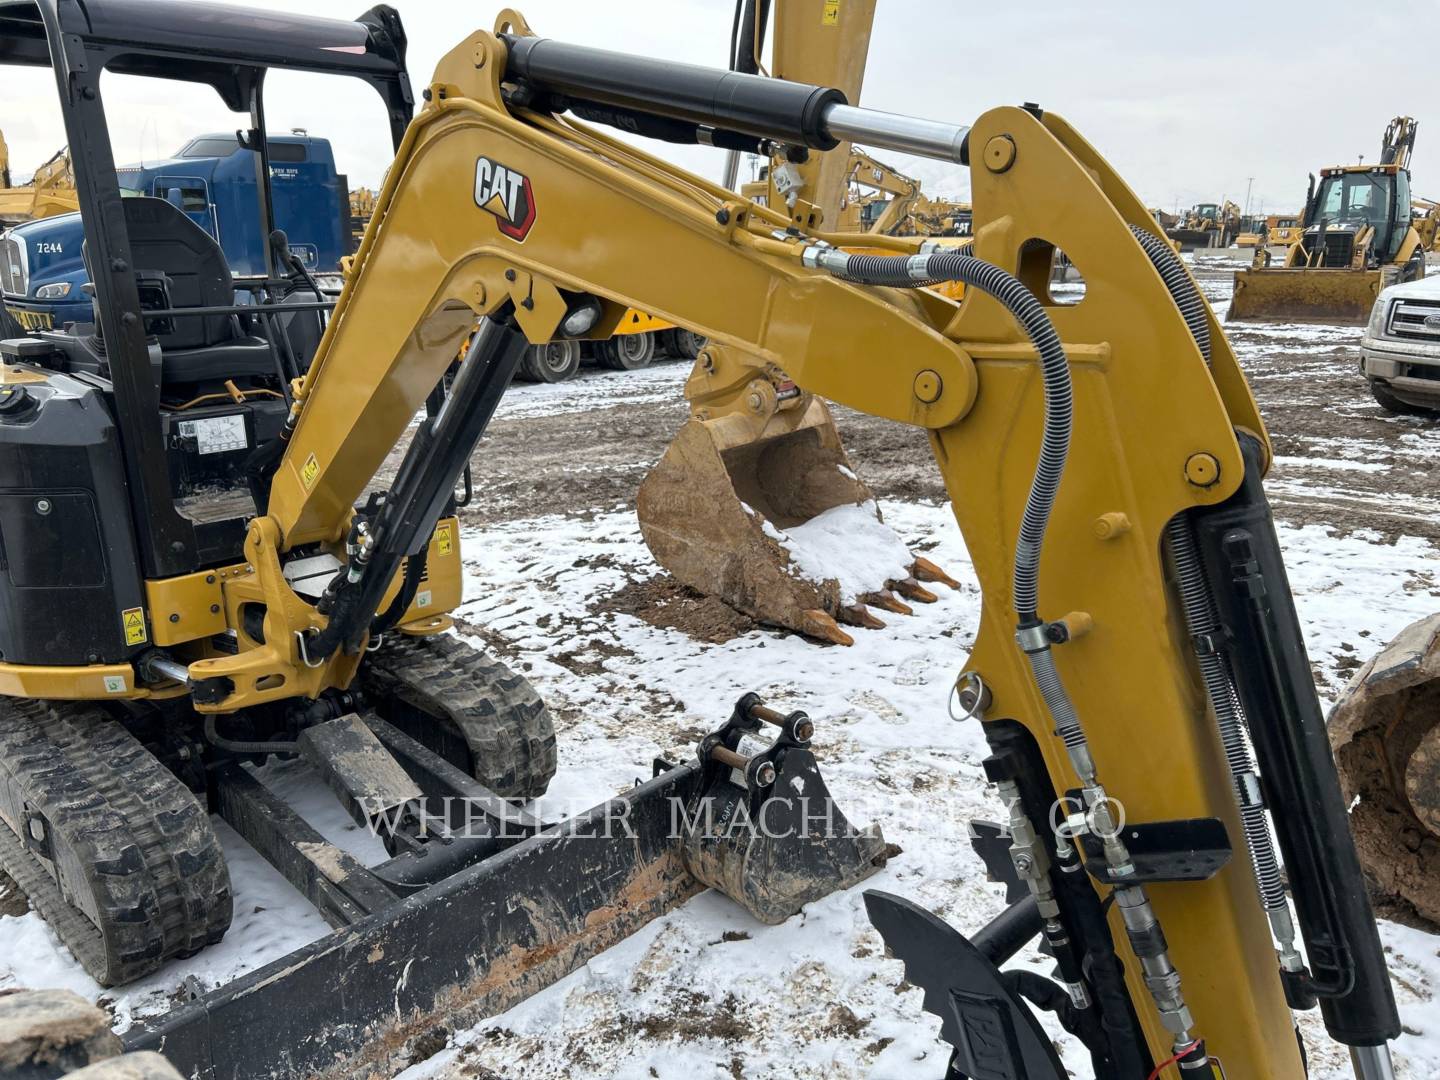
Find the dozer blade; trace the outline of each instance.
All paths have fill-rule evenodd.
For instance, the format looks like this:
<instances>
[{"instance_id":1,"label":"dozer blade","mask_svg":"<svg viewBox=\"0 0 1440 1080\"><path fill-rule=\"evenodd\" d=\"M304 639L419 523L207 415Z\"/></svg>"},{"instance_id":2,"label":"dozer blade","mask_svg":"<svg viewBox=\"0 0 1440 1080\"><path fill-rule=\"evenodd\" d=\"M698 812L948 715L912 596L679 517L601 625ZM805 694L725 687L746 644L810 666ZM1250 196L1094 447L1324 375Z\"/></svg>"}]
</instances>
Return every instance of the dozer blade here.
<instances>
[{"instance_id":1,"label":"dozer blade","mask_svg":"<svg viewBox=\"0 0 1440 1080\"><path fill-rule=\"evenodd\" d=\"M1347 802L1357 800L1349 818L1363 867L1385 894L1405 900L1423 917L1440 923L1440 616L1439 612L1406 628L1359 672L1328 720L1329 733Z\"/></svg>"},{"instance_id":2,"label":"dozer blade","mask_svg":"<svg viewBox=\"0 0 1440 1080\"><path fill-rule=\"evenodd\" d=\"M722 727L701 741L697 760L676 766L657 761L655 777L573 817L548 825L506 802L441 756L374 715L359 718L419 787L427 830L397 856L368 868L328 845L247 771L235 766L217 777L223 809L251 843L278 867L308 898L328 897L332 932L244 976L199 994L129 1028L121 1038L126 1051L157 1050L193 1080L305 1077L317 1080L394 1075L444 1042L446 1036L524 1000L713 884L765 922L777 922L806 904L874 872L888 853L877 829L855 830L833 805L807 745L815 727L802 711L781 716L747 693ZM769 847L765 836L745 842L738 819L719 810L737 789L749 809L751 792L771 803L748 819L764 830L806 829L803 843ZM354 744L353 717L327 738ZM780 730L768 748L754 738L764 723ZM695 846L732 852L694 859ZM722 868L713 877L692 872L700 865ZM314 871L296 865L318 856ZM745 774L737 785L732 762Z\"/></svg>"},{"instance_id":3,"label":"dozer blade","mask_svg":"<svg viewBox=\"0 0 1440 1080\"><path fill-rule=\"evenodd\" d=\"M1314 269L1265 268L1236 271L1234 293L1226 321L1259 321L1363 325L1367 321L1376 298L1386 282L1384 270Z\"/></svg>"},{"instance_id":4,"label":"dozer blade","mask_svg":"<svg viewBox=\"0 0 1440 1080\"><path fill-rule=\"evenodd\" d=\"M814 397L801 417L778 433L755 440L747 416L687 420L639 489L637 507L642 534L657 562L687 586L716 597L757 620L838 644L854 643L839 623L873 627L877 621L863 606L872 602L902 615L909 606L892 601L891 589L911 600L930 603L936 597L919 582L952 584L953 579L927 560L916 558L882 519L872 493L852 469L826 404Z\"/></svg>"}]
</instances>

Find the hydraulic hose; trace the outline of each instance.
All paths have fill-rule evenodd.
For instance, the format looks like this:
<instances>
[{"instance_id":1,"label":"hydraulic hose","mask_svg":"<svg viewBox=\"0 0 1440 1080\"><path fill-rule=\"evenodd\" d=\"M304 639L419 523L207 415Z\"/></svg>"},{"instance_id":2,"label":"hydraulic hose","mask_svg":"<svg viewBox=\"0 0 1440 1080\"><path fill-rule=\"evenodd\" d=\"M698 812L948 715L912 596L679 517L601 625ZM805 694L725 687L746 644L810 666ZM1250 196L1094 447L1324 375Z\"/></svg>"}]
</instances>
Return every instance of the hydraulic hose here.
<instances>
[{"instance_id":1,"label":"hydraulic hose","mask_svg":"<svg viewBox=\"0 0 1440 1080\"><path fill-rule=\"evenodd\" d=\"M804 250L803 262L859 284L898 287L913 287L955 280L990 295L1006 307L1035 348L1041 363L1044 398L1044 418L1041 445L1017 540L1013 571L1013 599L1018 622L1015 640L1026 656L1036 683L1081 783L1088 816L1095 834L1101 838L1106 864L1117 879L1134 873L1134 866L1111 811L1080 721L1064 687L1052 654L1052 642L1066 640L1038 615L1038 566L1044 539L1068 455L1073 423L1073 389L1068 362L1061 341L1041 303L1017 278L1002 269L963 252L891 256L854 255L818 245ZM1179 974L1169 959L1168 947L1144 885L1116 885L1115 894L1132 948L1140 962L1148 990L1186 1068L1200 1067L1208 1062L1203 1042L1192 1034L1193 1019L1181 993Z\"/></svg>"},{"instance_id":2,"label":"hydraulic hose","mask_svg":"<svg viewBox=\"0 0 1440 1080\"><path fill-rule=\"evenodd\" d=\"M1170 520L1164 531L1164 541L1175 575L1186 627L1195 648L1197 662L1225 752L1260 899L1278 945L1281 965L1288 972L1303 969L1271 830L1266 816L1262 792L1246 732L1247 724L1228 659L1220 647L1221 626L1218 611L1206 580L1193 526L1183 513ZM1207 363L1213 360L1207 306L1195 283L1171 247L1143 228L1131 225L1131 229L1170 294Z\"/></svg>"}]
</instances>

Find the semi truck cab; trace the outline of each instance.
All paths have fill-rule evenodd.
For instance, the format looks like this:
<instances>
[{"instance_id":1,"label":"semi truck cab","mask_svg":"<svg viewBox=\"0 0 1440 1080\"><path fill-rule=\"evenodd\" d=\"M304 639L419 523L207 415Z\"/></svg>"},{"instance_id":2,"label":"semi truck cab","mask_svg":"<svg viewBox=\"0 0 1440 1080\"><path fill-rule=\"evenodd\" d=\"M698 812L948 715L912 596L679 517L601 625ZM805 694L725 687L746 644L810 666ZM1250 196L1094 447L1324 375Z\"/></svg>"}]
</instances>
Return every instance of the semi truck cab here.
<instances>
[{"instance_id":1,"label":"semi truck cab","mask_svg":"<svg viewBox=\"0 0 1440 1080\"><path fill-rule=\"evenodd\" d=\"M160 197L176 206L220 244L236 278L266 274L265 247L267 239L259 218L255 154L232 133L212 133L193 138L167 160L116 168L122 195ZM82 253L84 234L80 214L72 213L24 223L9 230L0 241L0 284L6 313L26 332L91 321L90 297L84 288L89 279ZM271 137L267 142L274 221L288 235L290 248L311 271L334 272L351 247L347 177L337 173L332 149L327 139L295 134Z\"/></svg>"}]
</instances>

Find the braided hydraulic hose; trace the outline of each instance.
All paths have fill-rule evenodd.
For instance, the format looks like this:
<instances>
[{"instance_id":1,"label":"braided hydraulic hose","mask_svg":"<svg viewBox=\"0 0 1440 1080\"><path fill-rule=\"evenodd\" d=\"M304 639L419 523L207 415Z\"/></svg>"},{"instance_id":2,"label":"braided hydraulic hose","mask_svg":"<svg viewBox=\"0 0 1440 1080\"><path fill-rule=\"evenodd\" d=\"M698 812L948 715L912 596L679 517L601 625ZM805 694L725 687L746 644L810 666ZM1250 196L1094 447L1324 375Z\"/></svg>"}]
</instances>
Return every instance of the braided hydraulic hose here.
<instances>
[{"instance_id":1,"label":"braided hydraulic hose","mask_svg":"<svg viewBox=\"0 0 1440 1080\"><path fill-rule=\"evenodd\" d=\"M1295 943L1297 935L1290 914L1277 857L1246 732L1246 723L1227 656L1218 649L1219 617L1204 573L1192 524L1181 514L1168 523L1163 536L1175 574L1187 629L1195 647L1197 662L1217 724L1232 780L1261 901L1278 944L1283 968L1297 971L1304 965ZM1173 298L1207 363L1212 359L1207 308L1203 297L1171 247L1149 232L1133 224L1130 228Z\"/></svg>"},{"instance_id":2,"label":"braided hydraulic hose","mask_svg":"<svg viewBox=\"0 0 1440 1080\"><path fill-rule=\"evenodd\" d=\"M1170 961L1164 936L1144 885L1120 883L1136 870L1109 807L1109 798L1100 782L1084 731L1054 662L1048 625L1038 615L1038 565L1043 542L1068 455L1073 423L1073 390L1067 356L1042 304L1017 278L998 267L961 252L895 256L850 255L830 248L814 247L804 251L805 265L823 268L847 280L876 286L911 287L955 280L993 296L1007 308L1036 349L1041 362L1044 397L1044 420L1041 446L1018 537L1013 572L1014 604L1018 620L1016 637L1081 783L1087 812L1103 845L1105 860L1116 883L1114 893L1146 983L1165 1027L1172 1033L1177 1057L1188 1070L1208 1064L1203 1042L1191 1034L1193 1020L1181 992L1179 974Z\"/></svg>"}]
</instances>

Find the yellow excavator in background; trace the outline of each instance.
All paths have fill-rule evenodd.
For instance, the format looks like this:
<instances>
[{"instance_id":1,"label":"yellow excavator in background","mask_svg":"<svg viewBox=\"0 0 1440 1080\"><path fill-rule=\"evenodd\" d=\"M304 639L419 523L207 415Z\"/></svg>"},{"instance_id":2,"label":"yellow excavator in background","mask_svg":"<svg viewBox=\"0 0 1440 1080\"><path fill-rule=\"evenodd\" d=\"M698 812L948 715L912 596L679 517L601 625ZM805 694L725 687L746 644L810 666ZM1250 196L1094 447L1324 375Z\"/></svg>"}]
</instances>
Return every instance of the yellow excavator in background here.
<instances>
[{"instance_id":1,"label":"yellow excavator in background","mask_svg":"<svg viewBox=\"0 0 1440 1080\"><path fill-rule=\"evenodd\" d=\"M72 167L68 148L62 148L36 170L28 184L18 187L12 186L8 145L0 133L0 227L76 211L78 207Z\"/></svg>"},{"instance_id":2,"label":"yellow excavator in background","mask_svg":"<svg viewBox=\"0 0 1440 1080\"><path fill-rule=\"evenodd\" d=\"M1300 238L1302 231L1301 219L1302 215L1297 213L1269 215L1266 220L1267 245L1288 248Z\"/></svg>"},{"instance_id":3,"label":"yellow excavator in background","mask_svg":"<svg viewBox=\"0 0 1440 1080\"><path fill-rule=\"evenodd\" d=\"M1381 290L1389 285L1417 279L1425 275L1425 250L1412 220L1409 161L1418 127L1411 117L1395 117L1385 129L1379 162L1322 168L1318 190L1312 173L1299 238L1289 247L1283 266L1272 266L1266 249L1257 249L1252 267L1235 273L1233 298L1227 319L1235 321L1278 321L1364 325Z\"/></svg>"},{"instance_id":4,"label":"yellow excavator in background","mask_svg":"<svg viewBox=\"0 0 1440 1080\"><path fill-rule=\"evenodd\" d=\"M838 232L873 232L886 235L895 235L901 232L922 197L920 182L877 160L859 148L852 145L839 215L834 225Z\"/></svg>"},{"instance_id":5,"label":"yellow excavator in background","mask_svg":"<svg viewBox=\"0 0 1440 1080\"><path fill-rule=\"evenodd\" d=\"M910 552L883 520L874 497L848 459L826 401L800 387L785 369L712 343L701 351L684 390L692 413L638 491L637 509L642 535L656 561L680 581L759 620L835 644L852 644L854 639L840 624L876 629L885 624L871 609L909 615L912 603L934 602L930 584L956 584L939 566ZM918 195L919 186L844 143L826 154L803 153L790 146L773 147L763 183L747 186L746 196L802 229L815 229L833 218L844 222L842 207L849 182L884 184L894 191L889 208L848 240L853 251L894 251L898 242L884 231ZM834 10L825 0L787 0L775 6L772 69L776 78L836 87L853 99L860 96L875 0L859 0ZM748 3L737 36L733 70L756 70L766 27Z\"/></svg>"}]
</instances>

